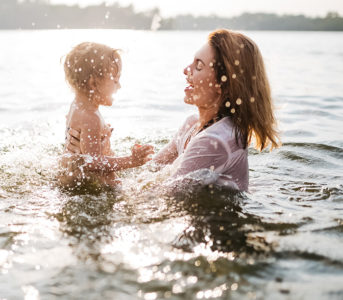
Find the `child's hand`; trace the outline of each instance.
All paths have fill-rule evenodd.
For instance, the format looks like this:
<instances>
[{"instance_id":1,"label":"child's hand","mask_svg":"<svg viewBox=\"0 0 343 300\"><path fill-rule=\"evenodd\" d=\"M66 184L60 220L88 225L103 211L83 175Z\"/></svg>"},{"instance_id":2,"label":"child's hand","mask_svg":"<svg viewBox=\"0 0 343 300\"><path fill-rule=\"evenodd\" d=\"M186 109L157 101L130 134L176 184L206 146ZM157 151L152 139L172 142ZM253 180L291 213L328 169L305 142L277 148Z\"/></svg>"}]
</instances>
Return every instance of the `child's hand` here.
<instances>
[{"instance_id":1,"label":"child's hand","mask_svg":"<svg viewBox=\"0 0 343 300\"><path fill-rule=\"evenodd\" d=\"M150 155L154 154L153 146L149 145L142 145L136 144L131 148L132 156L131 154L132 160L132 165L136 167L136 166L140 166L143 165L151 159Z\"/></svg>"}]
</instances>

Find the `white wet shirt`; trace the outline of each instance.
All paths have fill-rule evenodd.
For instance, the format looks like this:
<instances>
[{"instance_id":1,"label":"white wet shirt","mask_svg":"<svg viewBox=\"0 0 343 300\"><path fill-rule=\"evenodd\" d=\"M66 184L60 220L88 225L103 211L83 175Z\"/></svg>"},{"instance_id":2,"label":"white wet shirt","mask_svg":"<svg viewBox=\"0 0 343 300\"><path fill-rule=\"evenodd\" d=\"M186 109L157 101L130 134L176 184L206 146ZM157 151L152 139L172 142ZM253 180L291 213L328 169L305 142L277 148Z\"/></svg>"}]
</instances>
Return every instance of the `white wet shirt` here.
<instances>
[{"instance_id":1,"label":"white wet shirt","mask_svg":"<svg viewBox=\"0 0 343 300\"><path fill-rule=\"evenodd\" d=\"M188 118L184 124L180 129L174 138L179 156L173 164L175 168L174 176L185 175L193 171L201 169L209 169L220 175L219 179L219 183L226 185L241 191L247 191L249 181L248 158L248 150L243 148L240 141L237 146L233 125L229 117L224 118L208 127L190 139L185 149L185 144L187 140L192 133L196 125L197 117L195 115Z\"/></svg>"}]
</instances>

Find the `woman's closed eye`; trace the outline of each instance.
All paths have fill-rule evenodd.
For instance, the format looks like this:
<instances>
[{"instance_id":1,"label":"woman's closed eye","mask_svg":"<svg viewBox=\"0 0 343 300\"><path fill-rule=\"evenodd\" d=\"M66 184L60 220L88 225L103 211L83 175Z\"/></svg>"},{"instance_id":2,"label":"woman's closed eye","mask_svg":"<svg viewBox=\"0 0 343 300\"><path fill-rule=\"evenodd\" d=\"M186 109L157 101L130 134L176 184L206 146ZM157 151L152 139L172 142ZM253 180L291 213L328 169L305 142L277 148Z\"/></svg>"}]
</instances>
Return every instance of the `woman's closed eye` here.
<instances>
[{"instance_id":1,"label":"woman's closed eye","mask_svg":"<svg viewBox=\"0 0 343 300\"><path fill-rule=\"evenodd\" d=\"M203 69L204 63L203 65L202 61L198 60L196 62L196 69L197 71L201 71Z\"/></svg>"}]
</instances>

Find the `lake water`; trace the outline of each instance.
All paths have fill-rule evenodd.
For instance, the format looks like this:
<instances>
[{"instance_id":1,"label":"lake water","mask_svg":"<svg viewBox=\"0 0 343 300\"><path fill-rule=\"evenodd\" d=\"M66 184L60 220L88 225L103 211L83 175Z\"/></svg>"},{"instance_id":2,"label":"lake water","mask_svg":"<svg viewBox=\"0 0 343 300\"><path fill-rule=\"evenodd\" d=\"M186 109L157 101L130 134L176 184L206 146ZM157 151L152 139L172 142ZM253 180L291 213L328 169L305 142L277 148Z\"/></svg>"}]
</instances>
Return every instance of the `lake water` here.
<instances>
[{"instance_id":1,"label":"lake water","mask_svg":"<svg viewBox=\"0 0 343 300\"><path fill-rule=\"evenodd\" d=\"M207 32L156 32L121 30L59 30L53 31L0 31L1 46L0 59L0 299L314 299L343 299L343 32L245 32L260 45L270 79L284 146L274 151L259 153L249 148L250 192L242 195L233 195L218 188L207 186L182 189L169 193L161 187L166 177L149 165L123 173L123 191L68 194L55 187L56 161L63 148L65 117L73 96L65 82L60 58L74 45L83 41L102 42L123 50L123 64L122 87L112 107L101 110L106 120L113 125L112 145L118 155L127 154L134 141L150 143L158 150L169 140L188 115L196 112L194 108L183 103L184 76L182 70L193 58L194 53L206 40Z\"/></svg>"}]
</instances>

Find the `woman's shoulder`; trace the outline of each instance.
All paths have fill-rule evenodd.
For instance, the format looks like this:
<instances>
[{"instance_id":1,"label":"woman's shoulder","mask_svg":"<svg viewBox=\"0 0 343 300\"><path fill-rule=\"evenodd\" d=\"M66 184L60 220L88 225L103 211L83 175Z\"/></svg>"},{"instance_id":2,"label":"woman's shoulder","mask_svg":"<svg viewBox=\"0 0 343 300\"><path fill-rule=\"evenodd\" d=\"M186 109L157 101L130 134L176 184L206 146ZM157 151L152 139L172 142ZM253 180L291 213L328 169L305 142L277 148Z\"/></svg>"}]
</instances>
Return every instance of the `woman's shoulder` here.
<instances>
[{"instance_id":1,"label":"woman's shoulder","mask_svg":"<svg viewBox=\"0 0 343 300\"><path fill-rule=\"evenodd\" d=\"M235 133L233 125L231 120L227 117L226 117L207 128L203 131L204 135L215 136L221 139L227 140L230 139L235 138Z\"/></svg>"},{"instance_id":2,"label":"woman's shoulder","mask_svg":"<svg viewBox=\"0 0 343 300\"><path fill-rule=\"evenodd\" d=\"M179 127L178 135L186 133L198 120L198 116L196 114L188 116L180 128Z\"/></svg>"},{"instance_id":3,"label":"woman's shoulder","mask_svg":"<svg viewBox=\"0 0 343 300\"><path fill-rule=\"evenodd\" d=\"M186 125L193 126L198 120L199 119L197 114L193 114L193 115L188 116L186 119L184 124Z\"/></svg>"},{"instance_id":4,"label":"woman's shoulder","mask_svg":"<svg viewBox=\"0 0 343 300\"><path fill-rule=\"evenodd\" d=\"M237 144L235 132L232 122L229 118L223 118L223 119L215 123L198 134L193 138L194 145L198 145L199 143L203 145L207 144L212 145L210 144L221 145L229 154L233 151L241 149L243 147L239 144Z\"/></svg>"}]
</instances>

